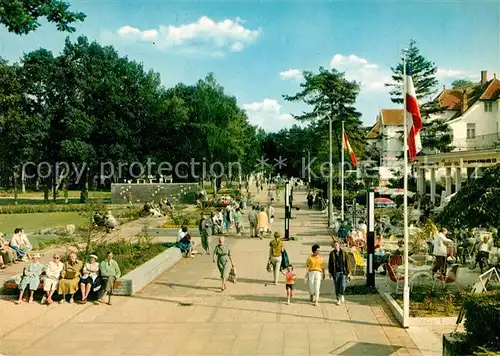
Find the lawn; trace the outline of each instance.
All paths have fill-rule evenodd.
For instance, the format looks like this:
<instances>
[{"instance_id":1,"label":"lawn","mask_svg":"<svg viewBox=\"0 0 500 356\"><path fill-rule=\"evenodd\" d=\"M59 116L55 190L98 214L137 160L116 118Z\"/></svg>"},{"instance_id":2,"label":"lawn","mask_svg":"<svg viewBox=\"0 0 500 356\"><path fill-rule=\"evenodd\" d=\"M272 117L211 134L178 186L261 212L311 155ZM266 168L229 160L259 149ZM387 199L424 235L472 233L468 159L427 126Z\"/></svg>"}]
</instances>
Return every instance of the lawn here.
<instances>
[{"instance_id":1,"label":"lawn","mask_svg":"<svg viewBox=\"0 0 500 356\"><path fill-rule=\"evenodd\" d=\"M77 226L85 223L86 217L77 212L56 212L52 213L40 213L18 214L0 214L0 231L8 234L8 236L12 236L14 229L18 227L23 227L26 232L34 232L41 229L51 228L57 226L64 226L70 224Z\"/></svg>"}]
</instances>

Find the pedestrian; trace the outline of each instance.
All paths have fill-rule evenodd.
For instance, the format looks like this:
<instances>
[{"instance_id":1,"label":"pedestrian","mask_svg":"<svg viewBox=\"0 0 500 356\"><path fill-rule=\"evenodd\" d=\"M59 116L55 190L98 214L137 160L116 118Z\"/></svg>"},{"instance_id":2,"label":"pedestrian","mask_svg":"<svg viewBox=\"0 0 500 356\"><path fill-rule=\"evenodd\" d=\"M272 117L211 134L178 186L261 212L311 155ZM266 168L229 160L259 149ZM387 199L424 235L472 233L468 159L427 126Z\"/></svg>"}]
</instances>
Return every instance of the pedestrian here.
<instances>
[{"instance_id":1,"label":"pedestrian","mask_svg":"<svg viewBox=\"0 0 500 356\"><path fill-rule=\"evenodd\" d=\"M310 297L310 301L314 303L317 306L319 302L319 298L321 283L325 277L325 273L324 262L320 254L320 246L316 244L312 246L312 255L307 258L306 265L308 269L307 278L309 290Z\"/></svg>"},{"instance_id":2,"label":"pedestrian","mask_svg":"<svg viewBox=\"0 0 500 356\"><path fill-rule=\"evenodd\" d=\"M119 279L121 275L121 271L119 266L117 262L113 258L113 253L109 251L106 255L106 259L100 263L99 267L101 278L102 276L104 287L105 285L104 292L98 300L99 303L106 303L104 299L107 294L108 298L107 304L111 305L111 297L114 287L115 281Z\"/></svg>"},{"instance_id":3,"label":"pedestrian","mask_svg":"<svg viewBox=\"0 0 500 356\"><path fill-rule=\"evenodd\" d=\"M329 258L328 267L330 276L333 281L333 288L334 288L337 300L337 306L345 302L344 295L347 284L347 280L350 275L350 269L348 261L348 252L340 247L340 241L334 238L332 246L335 249L330 253Z\"/></svg>"},{"instance_id":4,"label":"pedestrian","mask_svg":"<svg viewBox=\"0 0 500 356\"><path fill-rule=\"evenodd\" d=\"M233 216L234 221L236 230L237 236L241 236L241 234L243 227L243 216L240 208L236 208L235 212Z\"/></svg>"},{"instance_id":5,"label":"pedestrian","mask_svg":"<svg viewBox=\"0 0 500 356\"><path fill-rule=\"evenodd\" d=\"M248 214L248 217L250 229L250 237L257 237L257 228L256 230L257 224L257 220L258 214L257 209L255 205L253 205L251 210Z\"/></svg>"},{"instance_id":6,"label":"pedestrian","mask_svg":"<svg viewBox=\"0 0 500 356\"><path fill-rule=\"evenodd\" d=\"M274 282L276 286L278 283L279 276L281 265L282 257L282 253L284 249L282 241L280 237L280 233L275 231L274 238L269 245L269 261L273 268L274 276Z\"/></svg>"},{"instance_id":7,"label":"pedestrian","mask_svg":"<svg viewBox=\"0 0 500 356\"><path fill-rule=\"evenodd\" d=\"M224 232L227 236L229 234L233 221L233 213L230 206L227 206L223 216L224 228Z\"/></svg>"},{"instance_id":8,"label":"pedestrian","mask_svg":"<svg viewBox=\"0 0 500 356\"><path fill-rule=\"evenodd\" d=\"M313 196L311 192L309 192L307 196L307 203L309 210L311 210L313 206L314 197Z\"/></svg>"},{"instance_id":9,"label":"pedestrian","mask_svg":"<svg viewBox=\"0 0 500 356\"><path fill-rule=\"evenodd\" d=\"M263 234L269 232L269 224L268 215L267 215L264 207L260 208L260 212L257 217L257 226L259 233L260 238L263 239Z\"/></svg>"},{"instance_id":10,"label":"pedestrian","mask_svg":"<svg viewBox=\"0 0 500 356\"><path fill-rule=\"evenodd\" d=\"M272 226L274 219L274 208L272 205L272 201L268 206L266 212L266 213L268 217L269 226L269 230L272 231Z\"/></svg>"},{"instance_id":11,"label":"pedestrian","mask_svg":"<svg viewBox=\"0 0 500 356\"><path fill-rule=\"evenodd\" d=\"M221 291L225 291L227 280L229 276L231 270L229 266L229 262L231 264L231 268L234 268L235 266L232 260L230 248L225 244L225 239L221 236L219 239L219 244L215 247L213 257L213 262L215 263L217 258L217 266L220 274L221 280Z\"/></svg>"},{"instance_id":12,"label":"pedestrian","mask_svg":"<svg viewBox=\"0 0 500 356\"><path fill-rule=\"evenodd\" d=\"M285 275L286 281L287 302L289 305L293 296L293 287L295 283L296 274L295 273L293 267L293 265L289 264L285 272L284 270L283 273Z\"/></svg>"},{"instance_id":13,"label":"pedestrian","mask_svg":"<svg viewBox=\"0 0 500 356\"><path fill-rule=\"evenodd\" d=\"M441 228L438 233L435 237L433 243L434 247L433 248L433 253L435 257L435 262L432 270L434 274L439 271L442 275L446 275L446 260L448 253L447 246L451 244L452 240L448 239L446 236L448 232L446 228Z\"/></svg>"},{"instance_id":14,"label":"pedestrian","mask_svg":"<svg viewBox=\"0 0 500 356\"><path fill-rule=\"evenodd\" d=\"M212 226L212 219L207 217L206 215L202 213L201 218L199 224L199 230L201 239L202 247L204 251L205 254L209 255L210 253L210 241Z\"/></svg>"}]
</instances>

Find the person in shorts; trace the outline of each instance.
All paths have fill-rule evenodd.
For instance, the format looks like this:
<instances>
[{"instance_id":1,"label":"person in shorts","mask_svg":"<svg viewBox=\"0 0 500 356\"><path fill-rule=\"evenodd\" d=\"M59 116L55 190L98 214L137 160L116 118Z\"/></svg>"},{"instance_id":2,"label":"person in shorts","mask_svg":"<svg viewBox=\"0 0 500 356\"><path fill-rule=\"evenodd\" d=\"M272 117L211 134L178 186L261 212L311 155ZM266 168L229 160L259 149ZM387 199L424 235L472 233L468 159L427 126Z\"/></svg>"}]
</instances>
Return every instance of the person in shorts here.
<instances>
[{"instance_id":1,"label":"person in shorts","mask_svg":"<svg viewBox=\"0 0 500 356\"><path fill-rule=\"evenodd\" d=\"M293 265L292 267L291 263L283 273L285 275L286 281L287 302L287 304L290 304L292 296L293 296L293 286L295 283L295 279L296 275L293 269Z\"/></svg>"}]
</instances>

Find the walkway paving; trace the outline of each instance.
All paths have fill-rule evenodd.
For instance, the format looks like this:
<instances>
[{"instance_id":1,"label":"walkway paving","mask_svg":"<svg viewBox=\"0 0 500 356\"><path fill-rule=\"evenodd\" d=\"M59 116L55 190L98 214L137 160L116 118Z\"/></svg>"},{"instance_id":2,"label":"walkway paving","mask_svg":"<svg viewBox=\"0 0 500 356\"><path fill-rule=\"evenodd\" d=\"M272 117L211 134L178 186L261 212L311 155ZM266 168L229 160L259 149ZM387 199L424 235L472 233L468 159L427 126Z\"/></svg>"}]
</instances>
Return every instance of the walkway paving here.
<instances>
[{"instance_id":1,"label":"walkway paving","mask_svg":"<svg viewBox=\"0 0 500 356\"><path fill-rule=\"evenodd\" d=\"M320 243L324 259L331 250L323 216L316 212L309 212L303 207L298 211L294 209L291 224L292 236L298 236L301 240L286 242L285 246L295 267L298 277L294 299L291 305L285 305L285 290L283 281L277 286L271 283L271 275L265 270L269 240L251 239L245 236L229 238L238 275L238 283L228 285L226 292L220 292L217 269L210 256L198 256L194 259L184 259L163 274L134 297L115 297L113 305L56 305L49 307L33 304L14 305L11 301L0 300L0 351L7 355L232 355L315 355L423 355L406 330L399 326L379 296L347 296L345 305L336 306L331 298L331 280L323 281L319 306L311 305L302 277L305 273L305 261L314 242ZM284 224L282 206L276 209L275 229L282 232ZM305 201L305 192L295 194L295 202ZM255 199L265 202L264 191Z\"/></svg>"}]
</instances>

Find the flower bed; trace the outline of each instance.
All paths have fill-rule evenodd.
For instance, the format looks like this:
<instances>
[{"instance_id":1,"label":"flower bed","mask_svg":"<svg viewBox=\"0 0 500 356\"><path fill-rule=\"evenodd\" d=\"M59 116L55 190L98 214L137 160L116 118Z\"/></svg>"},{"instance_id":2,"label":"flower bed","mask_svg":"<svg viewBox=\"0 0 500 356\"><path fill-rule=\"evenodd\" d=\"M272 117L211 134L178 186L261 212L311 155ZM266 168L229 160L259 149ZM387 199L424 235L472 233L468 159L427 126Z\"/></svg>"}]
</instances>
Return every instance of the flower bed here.
<instances>
[{"instance_id":1,"label":"flower bed","mask_svg":"<svg viewBox=\"0 0 500 356\"><path fill-rule=\"evenodd\" d=\"M410 317L450 317L457 316L460 310L466 294L462 292L452 292L446 288L442 291L430 290L426 288L419 287L415 287L410 296ZM403 298L402 294L397 294L393 293L392 296L399 306L403 308Z\"/></svg>"}]
</instances>

